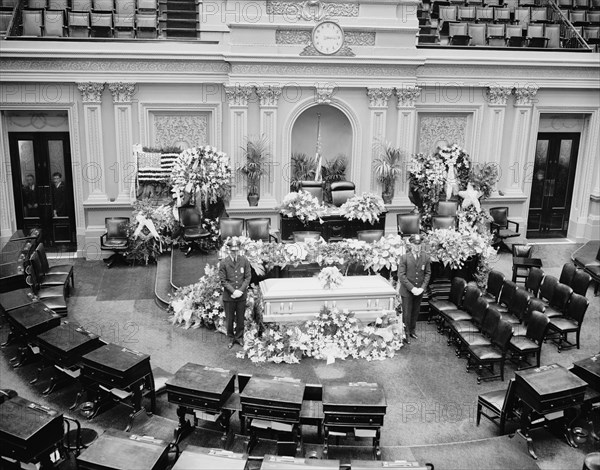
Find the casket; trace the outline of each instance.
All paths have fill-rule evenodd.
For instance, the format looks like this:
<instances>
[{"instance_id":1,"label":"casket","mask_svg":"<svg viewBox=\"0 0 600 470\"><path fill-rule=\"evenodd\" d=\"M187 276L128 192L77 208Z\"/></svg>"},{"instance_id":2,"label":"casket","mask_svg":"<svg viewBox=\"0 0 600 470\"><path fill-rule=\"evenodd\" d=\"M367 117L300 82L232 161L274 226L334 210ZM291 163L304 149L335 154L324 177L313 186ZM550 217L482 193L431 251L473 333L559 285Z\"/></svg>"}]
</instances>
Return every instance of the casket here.
<instances>
[{"instance_id":1,"label":"casket","mask_svg":"<svg viewBox=\"0 0 600 470\"><path fill-rule=\"evenodd\" d=\"M373 321L387 310L393 310L396 291L386 279L378 275L371 276L349 276L345 277L342 285L334 289L323 289L318 278L290 278L266 279L259 284L264 304L263 317L264 322L300 322L312 319L316 316L324 305L330 308L347 309L355 313L356 318L368 322Z\"/></svg>"}]
</instances>

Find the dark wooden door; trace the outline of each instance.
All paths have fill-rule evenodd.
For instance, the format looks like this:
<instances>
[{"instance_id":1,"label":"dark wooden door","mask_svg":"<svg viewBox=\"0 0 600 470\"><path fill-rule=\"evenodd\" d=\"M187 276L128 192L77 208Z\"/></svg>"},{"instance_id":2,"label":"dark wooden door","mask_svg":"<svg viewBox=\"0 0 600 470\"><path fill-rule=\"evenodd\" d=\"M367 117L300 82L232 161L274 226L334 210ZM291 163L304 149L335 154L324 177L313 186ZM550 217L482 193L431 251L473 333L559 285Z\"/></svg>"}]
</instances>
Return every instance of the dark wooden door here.
<instances>
[{"instance_id":1,"label":"dark wooden door","mask_svg":"<svg viewBox=\"0 0 600 470\"><path fill-rule=\"evenodd\" d=\"M568 228L569 217L580 137L580 133L540 133L537 140L527 228L527 238L539 238L566 237Z\"/></svg>"},{"instance_id":2,"label":"dark wooden door","mask_svg":"<svg viewBox=\"0 0 600 470\"><path fill-rule=\"evenodd\" d=\"M75 249L76 242L74 208L69 133L57 132L10 133L9 140L15 207L17 228L28 229L34 227L41 227L44 244L49 247L57 247L61 249ZM60 184L56 185L57 173L60 173Z\"/></svg>"}]
</instances>

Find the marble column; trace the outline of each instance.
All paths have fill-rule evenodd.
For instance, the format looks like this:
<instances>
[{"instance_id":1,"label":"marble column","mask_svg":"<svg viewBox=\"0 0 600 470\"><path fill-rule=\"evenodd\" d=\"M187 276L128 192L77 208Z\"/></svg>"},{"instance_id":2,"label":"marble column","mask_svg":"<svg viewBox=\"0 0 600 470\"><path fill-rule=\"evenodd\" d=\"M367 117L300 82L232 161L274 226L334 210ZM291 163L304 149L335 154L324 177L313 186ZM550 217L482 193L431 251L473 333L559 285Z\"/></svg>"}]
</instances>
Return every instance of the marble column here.
<instances>
[{"instance_id":1,"label":"marble column","mask_svg":"<svg viewBox=\"0 0 600 470\"><path fill-rule=\"evenodd\" d=\"M396 183L395 192L393 202L394 205L401 204L410 204L408 197L408 180L407 175L408 163L411 155L416 151L415 144L417 120L417 115L415 105L415 101L421 96L421 88L417 86L405 86L394 89L397 97L397 120L396 147L400 149L402 153L402 175Z\"/></svg>"},{"instance_id":2,"label":"marble column","mask_svg":"<svg viewBox=\"0 0 600 470\"><path fill-rule=\"evenodd\" d=\"M256 93L259 98L260 114L260 135L267 137L268 149L268 162L266 166L266 172L261 178L261 182L259 207L274 207L278 204L276 196L277 192L276 185L276 181L280 181L285 179L290 175L284 175L283 167L274 165L280 160L275 158L278 146L277 111L279 98L282 92L282 87L268 85L256 87Z\"/></svg>"},{"instance_id":3,"label":"marble column","mask_svg":"<svg viewBox=\"0 0 600 470\"><path fill-rule=\"evenodd\" d=\"M230 129L229 136L229 155L232 168L232 191L230 203L230 208L243 208L248 207L246 188L244 179L239 170L244 164L243 158L244 154L243 147L245 146L248 135L247 129L248 125L248 101L254 87L250 86L235 85L231 86L225 86L225 91L230 109L229 122Z\"/></svg>"},{"instance_id":4,"label":"marble column","mask_svg":"<svg viewBox=\"0 0 600 470\"><path fill-rule=\"evenodd\" d=\"M103 136L101 107L102 101L102 94L104 90L104 83L92 82L77 83L82 96L84 120L84 131L86 146L86 163L83 164L82 169L83 180L87 184L88 194L86 202L107 202L106 185L106 170L104 162Z\"/></svg>"},{"instance_id":5,"label":"marble column","mask_svg":"<svg viewBox=\"0 0 600 470\"><path fill-rule=\"evenodd\" d=\"M116 144L116 155L117 161L108 169L115 170L110 173L118 181L118 191L116 201L126 203L130 202L135 193L134 187L135 183L135 179L127 180L128 175L135 175L136 163L133 157L132 147L133 143L132 100L132 96L135 90L135 83L114 82L107 85L112 94L113 100Z\"/></svg>"},{"instance_id":6,"label":"marble column","mask_svg":"<svg viewBox=\"0 0 600 470\"><path fill-rule=\"evenodd\" d=\"M487 137L487 140L482 157L482 161L488 163L496 165L498 168L499 176L501 176L502 170L500 166L500 162L502 153L502 145L507 101L512 93L513 86L491 86L486 89L485 98L487 102L486 119L485 118L486 125L484 133Z\"/></svg>"},{"instance_id":7,"label":"marble column","mask_svg":"<svg viewBox=\"0 0 600 470\"><path fill-rule=\"evenodd\" d=\"M510 151L510 165L508 169L507 179L505 178L506 195L524 196L524 182L525 168L530 138L535 138L535 136L531 136L533 103L539 87L533 85L529 85L525 87L518 87L513 90L515 98L514 104L515 112L512 131L512 139Z\"/></svg>"},{"instance_id":8,"label":"marble column","mask_svg":"<svg viewBox=\"0 0 600 470\"><path fill-rule=\"evenodd\" d=\"M372 168L373 160L379 156L380 152L380 147L385 141L387 118L388 101L392 93L393 88L376 87L374 88L367 88L367 95L369 99L370 121L368 142L369 148L368 152L369 158L365 160L370 164L368 169L363 167L363 176L361 180L362 185L357 188L357 193L365 192L369 191L381 194L381 186L376 180Z\"/></svg>"}]
</instances>

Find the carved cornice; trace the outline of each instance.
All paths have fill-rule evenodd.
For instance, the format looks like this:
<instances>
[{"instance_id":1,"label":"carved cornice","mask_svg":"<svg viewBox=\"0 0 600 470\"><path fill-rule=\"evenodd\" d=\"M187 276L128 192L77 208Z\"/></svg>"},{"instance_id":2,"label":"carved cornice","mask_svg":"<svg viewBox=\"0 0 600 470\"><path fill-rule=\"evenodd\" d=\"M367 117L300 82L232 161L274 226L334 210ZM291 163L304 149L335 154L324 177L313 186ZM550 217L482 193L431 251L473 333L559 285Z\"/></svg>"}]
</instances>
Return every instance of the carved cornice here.
<instances>
[{"instance_id":1,"label":"carved cornice","mask_svg":"<svg viewBox=\"0 0 600 470\"><path fill-rule=\"evenodd\" d=\"M283 45L291 45L302 44L307 45L311 43L312 38L311 31L307 30L289 29L281 29L276 31L276 44ZM371 31L347 31L344 35L345 44L358 46L375 46L376 33Z\"/></svg>"},{"instance_id":2,"label":"carved cornice","mask_svg":"<svg viewBox=\"0 0 600 470\"><path fill-rule=\"evenodd\" d=\"M269 85L267 86L260 86L256 87L256 93L260 100L260 106L263 107L271 106L272 107L277 107L279 98L282 92L282 87Z\"/></svg>"},{"instance_id":3,"label":"carved cornice","mask_svg":"<svg viewBox=\"0 0 600 470\"><path fill-rule=\"evenodd\" d=\"M512 93L513 87L511 86L489 86L486 90L486 99L490 105L506 105L507 101L509 97Z\"/></svg>"},{"instance_id":4,"label":"carved cornice","mask_svg":"<svg viewBox=\"0 0 600 470\"><path fill-rule=\"evenodd\" d=\"M113 97L113 103L131 103L133 94L135 90L135 83L127 82L113 82L108 84L108 87Z\"/></svg>"},{"instance_id":5,"label":"carved cornice","mask_svg":"<svg viewBox=\"0 0 600 470\"><path fill-rule=\"evenodd\" d=\"M527 106L532 105L535 99L539 87L535 85L527 85L523 87L515 87L513 92L515 96L514 106Z\"/></svg>"},{"instance_id":6,"label":"carved cornice","mask_svg":"<svg viewBox=\"0 0 600 470\"><path fill-rule=\"evenodd\" d=\"M291 1L283 1L267 0L266 5L266 10L268 15L282 15L288 18L300 19L308 21L320 21L334 17L359 17L359 7L358 3L331 2L326 3L319 0Z\"/></svg>"},{"instance_id":7,"label":"carved cornice","mask_svg":"<svg viewBox=\"0 0 600 470\"><path fill-rule=\"evenodd\" d=\"M330 104L331 100L335 87L334 85L328 84L316 84L316 99L317 103L322 104Z\"/></svg>"},{"instance_id":8,"label":"carved cornice","mask_svg":"<svg viewBox=\"0 0 600 470\"><path fill-rule=\"evenodd\" d=\"M78 89L81 93L83 103L102 103L102 95L104 88L104 83L94 82L77 83Z\"/></svg>"},{"instance_id":9,"label":"carved cornice","mask_svg":"<svg viewBox=\"0 0 600 470\"><path fill-rule=\"evenodd\" d=\"M350 77L371 76L378 77L387 76L408 77L414 77L417 72L417 66L388 65L336 64L258 64L243 63L245 64L232 64L232 74L236 74L290 76L294 77L303 76L346 76Z\"/></svg>"},{"instance_id":10,"label":"carved cornice","mask_svg":"<svg viewBox=\"0 0 600 470\"><path fill-rule=\"evenodd\" d=\"M248 106L248 100L253 91L254 86L245 85L241 85L237 85L229 86L225 86L225 92L230 106Z\"/></svg>"},{"instance_id":11,"label":"carved cornice","mask_svg":"<svg viewBox=\"0 0 600 470\"><path fill-rule=\"evenodd\" d=\"M421 93L421 87L417 86L404 86L400 88L395 88L395 93L398 99L397 106L398 108L409 107L414 107L416 99L420 97Z\"/></svg>"},{"instance_id":12,"label":"carved cornice","mask_svg":"<svg viewBox=\"0 0 600 470\"><path fill-rule=\"evenodd\" d=\"M367 93L370 102L369 105L370 108L387 108L388 104L388 100L392 93L394 88L377 87L379 88L367 88Z\"/></svg>"}]
</instances>

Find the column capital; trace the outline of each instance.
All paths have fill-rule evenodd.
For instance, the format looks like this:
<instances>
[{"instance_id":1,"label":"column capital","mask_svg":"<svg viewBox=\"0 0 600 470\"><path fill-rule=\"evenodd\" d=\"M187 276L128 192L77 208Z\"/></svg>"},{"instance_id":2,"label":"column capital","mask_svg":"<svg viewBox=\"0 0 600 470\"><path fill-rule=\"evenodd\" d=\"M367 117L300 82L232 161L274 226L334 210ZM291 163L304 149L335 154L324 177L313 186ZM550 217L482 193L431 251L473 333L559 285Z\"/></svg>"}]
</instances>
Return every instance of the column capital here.
<instances>
[{"instance_id":1,"label":"column capital","mask_svg":"<svg viewBox=\"0 0 600 470\"><path fill-rule=\"evenodd\" d=\"M81 82L77 83L78 89L81 93L83 102L86 103L102 103L102 94L104 90L104 83L96 82Z\"/></svg>"},{"instance_id":2,"label":"column capital","mask_svg":"<svg viewBox=\"0 0 600 470\"><path fill-rule=\"evenodd\" d=\"M506 105L509 97L512 94L513 88L512 86L489 86L486 90L485 98L489 105Z\"/></svg>"},{"instance_id":3,"label":"column capital","mask_svg":"<svg viewBox=\"0 0 600 470\"><path fill-rule=\"evenodd\" d=\"M367 95L370 101L369 106L371 108L387 108L389 98L392 94L393 88L379 87L372 88L368 87L367 90Z\"/></svg>"},{"instance_id":4,"label":"column capital","mask_svg":"<svg viewBox=\"0 0 600 470\"><path fill-rule=\"evenodd\" d=\"M249 98L253 91L254 87L249 85L225 85L225 92L230 106L240 106L247 107Z\"/></svg>"},{"instance_id":5,"label":"column capital","mask_svg":"<svg viewBox=\"0 0 600 470\"><path fill-rule=\"evenodd\" d=\"M403 108L407 107L414 108L416 99L420 97L422 88L418 86L403 86L400 88L395 88L395 93L398 100L397 104L397 108Z\"/></svg>"},{"instance_id":6,"label":"column capital","mask_svg":"<svg viewBox=\"0 0 600 470\"><path fill-rule=\"evenodd\" d=\"M523 87L515 87L513 91L515 98L514 106L531 106L535 99L539 87L535 85L527 85Z\"/></svg>"},{"instance_id":7,"label":"column capital","mask_svg":"<svg viewBox=\"0 0 600 470\"><path fill-rule=\"evenodd\" d=\"M330 104L335 89L334 85L328 83L322 84L316 83L316 99L317 103L322 104Z\"/></svg>"},{"instance_id":8,"label":"column capital","mask_svg":"<svg viewBox=\"0 0 600 470\"><path fill-rule=\"evenodd\" d=\"M277 107L279 98L282 92L282 87L270 85L264 86L258 86L254 89L260 100L260 107Z\"/></svg>"},{"instance_id":9,"label":"column capital","mask_svg":"<svg viewBox=\"0 0 600 470\"><path fill-rule=\"evenodd\" d=\"M129 82L112 82L107 85L113 97L113 103L131 103L133 94L135 90L135 83Z\"/></svg>"}]
</instances>

